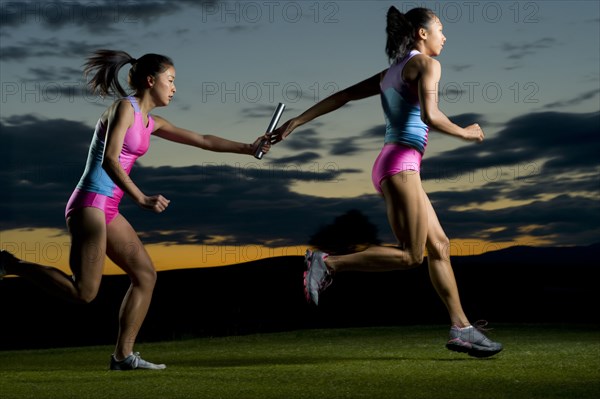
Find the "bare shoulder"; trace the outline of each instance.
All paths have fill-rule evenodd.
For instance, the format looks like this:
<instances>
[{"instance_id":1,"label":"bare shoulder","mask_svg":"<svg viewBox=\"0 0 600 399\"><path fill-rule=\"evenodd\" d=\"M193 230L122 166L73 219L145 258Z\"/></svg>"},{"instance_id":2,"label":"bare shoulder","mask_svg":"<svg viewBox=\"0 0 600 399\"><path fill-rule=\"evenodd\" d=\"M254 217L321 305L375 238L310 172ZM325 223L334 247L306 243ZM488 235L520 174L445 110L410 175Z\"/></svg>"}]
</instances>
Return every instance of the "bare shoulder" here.
<instances>
[{"instance_id":1,"label":"bare shoulder","mask_svg":"<svg viewBox=\"0 0 600 399\"><path fill-rule=\"evenodd\" d=\"M429 69L440 69L441 65L439 61L427 55L423 54L419 54L419 55L414 56L412 61L414 60L415 64L419 69L423 71Z\"/></svg>"},{"instance_id":2,"label":"bare shoulder","mask_svg":"<svg viewBox=\"0 0 600 399\"><path fill-rule=\"evenodd\" d=\"M154 131L160 130L171 123L166 120L166 119L160 116L153 114L152 113L152 117L154 121Z\"/></svg>"},{"instance_id":3,"label":"bare shoulder","mask_svg":"<svg viewBox=\"0 0 600 399\"><path fill-rule=\"evenodd\" d=\"M103 123L109 121L112 123L119 121L125 121L133 123L134 118L134 110L130 102L126 99L120 99L113 102L106 110L102 116Z\"/></svg>"},{"instance_id":4,"label":"bare shoulder","mask_svg":"<svg viewBox=\"0 0 600 399\"><path fill-rule=\"evenodd\" d=\"M423 76L427 74L435 73L440 70L441 70L439 61L427 55L423 54L418 54L408 61L403 71L403 77L406 81L413 82L419 80Z\"/></svg>"}]
</instances>

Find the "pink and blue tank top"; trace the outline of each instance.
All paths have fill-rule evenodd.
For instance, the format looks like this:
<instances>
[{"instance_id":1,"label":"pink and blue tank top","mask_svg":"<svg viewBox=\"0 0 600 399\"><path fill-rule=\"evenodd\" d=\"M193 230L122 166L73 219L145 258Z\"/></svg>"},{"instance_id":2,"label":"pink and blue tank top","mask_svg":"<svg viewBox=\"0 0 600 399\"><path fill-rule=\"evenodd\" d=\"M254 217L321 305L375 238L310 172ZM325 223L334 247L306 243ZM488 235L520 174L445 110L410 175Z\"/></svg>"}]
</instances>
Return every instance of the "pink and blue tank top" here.
<instances>
[{"instance_id":1,"label":"pink and blue tank top","mask_svg":"<svg viewBox=\"0 0 600 399\"><path fill-rule=\"evenodd\" d=\"M107 125L100 119L97 123L88 154L85 170L77 186L79 190L101 194L116 199L121 199L123 195L123 191L115 184L102 167L102 162L104 153ZM129 174L136 160L147 152L150 142L150 136L154 128L154 121L149 114L147 127L144 124L143 115L135 98L131 96L125 98L130 102L134 109L134 123L126 132L122 149L119 158L119 162L128 175Z\"/></svg>"},{"instance_id":2,"label":"pink and blue tank top","mask_svg":"<svg viewBox=\"0 0 600 399\"><path fill-rule=\"evenodd\" d=\"M428 139L428 127L421 119L421 112L418 94L415 87L412 87L402 79L402 71L407 62L415 56L422 53L416 50L412 50L408 55L401 60L393 64L388 70L380 84L381 90L381 99L386 123L385 144L395 143L404 145L417 150L422 154L424 154Z\"/></svg>"}]
</instances>

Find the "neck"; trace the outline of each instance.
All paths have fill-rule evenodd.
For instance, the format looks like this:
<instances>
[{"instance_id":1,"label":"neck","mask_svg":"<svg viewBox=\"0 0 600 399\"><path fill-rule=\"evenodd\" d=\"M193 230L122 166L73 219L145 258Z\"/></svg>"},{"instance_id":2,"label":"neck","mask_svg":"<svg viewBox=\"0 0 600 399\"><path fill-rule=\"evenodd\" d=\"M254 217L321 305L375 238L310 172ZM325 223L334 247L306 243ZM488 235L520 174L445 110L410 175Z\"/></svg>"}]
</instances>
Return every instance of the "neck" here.
<instances>
[{"instance_id":1,"label":"neck","mask_svg":"<svg viewBox=\"0 0 600 399\"><path fill-rule=\"evenodd\" d=\"M157 106L151 97L147 92L138 93L140 92L134 94L134 97L137 99L140 110L144 115L146 115L152 111Z\"/></svg>"}]
</instances>

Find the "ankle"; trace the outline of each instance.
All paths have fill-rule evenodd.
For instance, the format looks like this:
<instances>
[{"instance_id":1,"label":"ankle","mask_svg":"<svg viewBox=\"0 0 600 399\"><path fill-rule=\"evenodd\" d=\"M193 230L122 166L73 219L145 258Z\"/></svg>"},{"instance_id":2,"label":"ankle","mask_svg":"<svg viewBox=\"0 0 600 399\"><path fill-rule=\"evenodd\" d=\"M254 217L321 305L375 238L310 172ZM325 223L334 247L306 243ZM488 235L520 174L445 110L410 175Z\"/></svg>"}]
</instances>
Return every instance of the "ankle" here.
<instances>
[{"instance_id":1,"label":"ankle","mask_svg":"<svg viewBox=\"0 0 600 399\"><path fill-rule=\"evenodd\" d=\"M337 257L335 256L331 256L327 254L325 254L323 258L323 260L327 268L331 273L335 273L336 271Z\"/></svg>"},{"instance_id":2,"label":"ankle","mask_svg":"<svg viewBox=\"0 0 600 399\"><path fill-rule=\"evenodd\" d=\"M461 329L470 327L472 326L470 322L468 321L457 320L452 322L452 326L454 326Z\"/></svg>"}]
</instances>

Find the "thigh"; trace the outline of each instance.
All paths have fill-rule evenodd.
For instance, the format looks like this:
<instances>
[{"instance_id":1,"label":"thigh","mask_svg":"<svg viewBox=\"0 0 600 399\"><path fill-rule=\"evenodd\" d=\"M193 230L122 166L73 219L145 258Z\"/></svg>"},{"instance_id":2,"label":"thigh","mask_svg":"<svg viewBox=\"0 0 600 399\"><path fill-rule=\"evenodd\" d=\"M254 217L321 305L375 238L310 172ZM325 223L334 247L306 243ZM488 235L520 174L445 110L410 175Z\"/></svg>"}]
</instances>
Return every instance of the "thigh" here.
<instances>
[{"instance_id":1,"label":"thigh","mask_svg":"<svg viewBox=\"0 0 600 399\"><path fill-rule=\"evenodd\" d=\"M136 232L127 220L119 213L107 227L107 253L110 259L133 279L138 279L147 273L155 274L155 270L152 261Z\"/></svg>"},{"instance_id":2,"label":"thigh","mask_svg":"<svg viewBox=\"0 0 600 399\"><path fill-rule=\"evenodd\" d=\"M81 289L85 288L92 291L97 291L102 277L106 252L106 229L105 216L103 211L99 209L91 207L85 207L73 211L67 219L67 226L71 236L70 266L75 282Z\"/></svg>"},{"instance_id":3,"label":"thigh","mask_svg":"<svg viewBox=\"0 0 600 399\"><path fill-rule=\"evenodd\" d=\"M417 251L424 250L427 235L428 223L428 214L427 209L419 173L415 171L404 171L384 179L381 185L386 205L388 219L391 228L401 247Z\"/></svg>"}]
</instances>

